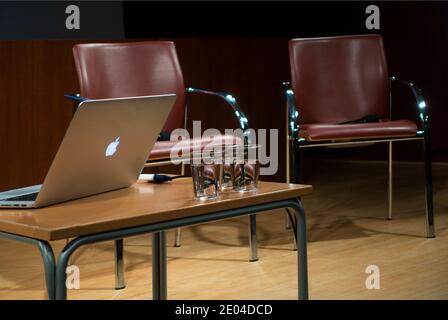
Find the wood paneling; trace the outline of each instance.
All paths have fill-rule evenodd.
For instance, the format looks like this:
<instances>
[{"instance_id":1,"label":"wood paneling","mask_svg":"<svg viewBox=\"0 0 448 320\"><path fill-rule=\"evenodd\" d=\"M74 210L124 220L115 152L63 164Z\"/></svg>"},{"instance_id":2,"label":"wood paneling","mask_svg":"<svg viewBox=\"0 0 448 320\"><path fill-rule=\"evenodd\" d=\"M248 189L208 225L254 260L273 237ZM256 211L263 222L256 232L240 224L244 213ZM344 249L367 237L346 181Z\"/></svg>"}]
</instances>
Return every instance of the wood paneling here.
<instances>
[{"instance_id":1,"label":"wood paneling","mask_svg":"<svg viewBox=\"0 0 448 320\"><path fill-rule=\"evenodd\" d=\"M254 129L277 129L280 141L279 146L279 161L278 174L274 177L266 177L267 180L277 179L281 181L286 173L283 157L286 151L284 142L285 132L285 121L286 111L281 82L289 79L289 64L287 48L288 38L220 38L182 39L174 39L185 77L186 86L202 87L217 91L224 91L232 93L237 99L249 120L250 127ZM188 104L190 129L192 120L202 120L202 128L217 128L223 132L225 128L234 129L239 127L233 112L226 103L215 97L194 94L189 96Z\"/></svg>"},{"instance_id":2,"label":"wood paneling","mask_svg":"<svg viewBox=\"0 0 448 320\"><path fill-rule=\"evenodd\" d=\"M0 153L0 190L34 184L41 183L47 171L71 118L73 111L73 104L63 98L63 93L76 91L77 86L71 50L72 42L68 41L0 41Z\"/></svg>"},{"instance_id":3,"label":"wood paneling","mask_svg":"<svg viewBox=\"0 0 448 320\"><path fill-rule=\"evenodd\" d=\"M72 103L63 97L64 92L78 92L77 78L71 50L72 45L81 41L39 41L6 41L0 42L0 85L3 90L0 99L0 143L2 155L0 159L1 169L0 190L41 183L49 167L73 113ZM186 85L230 92L237 97L253 128L279 128L279 137L284 136L284 111L280 81L288 78L288 68L287 51L278 49L286 47L287 38L254 38L204 39L188 38L186 39L169 39L175 41ZM213 127L221 130L238 128L238 124L230 107L215 97L196 95L189 96L189 129L193 120L202 120L202 128ZM281 165L277 176L283 177L285 168ZM284 144L280 144L280 155L284 154Z\"/></svg>"},{"instance_id":4,"label":"wood paneling","mask_svg":"<svg viewBox=\"0 0 448 320\"><path fill-rule=\"evenodd\" d=\"M198 36L162 38L175 41L186 85L226 91L235 95L249 118L251 128L279 129L279 166L277 175L264 179L282 181L285 175L285 146L283 142L285 131L285 103L279 81L290 79L287 43L290 37L303 37L324 36L367 32L364 26L365 4L350 4L334 6L312 6L309 2L296 11L275 9L272 14L282 13L289 27L278 26L276 19L268 20L255 17L248 20L237 14L232 24L227 26L231 35L238 34L239 27L244 37L202 37L211 34L225 35L227 30L211 22L207 28L199 28L199 22L192 27L187 23L192 19L188 14L176 14L178 29L171 26L165 30L178 30L179 36L195 32ZM0 190L32 184L41 182L50 164L72 115L71 103L62 97L63 92L77 92L77 82L71 50L72 45L80 41L4 41L0 42L0 173ZM381 4L381 29L384 39L390 74L413 81L422 88L429 104L432 117L433 156L435 161L448 161L448 127L444 122L448 117L446 85L448 46L448 31L445 18L448 14L448 4L438 3L404 5L396 4ZM202 120L203 127L226 128L236 128L237 124L230 109L217 98L198 95L192 95L188 101L190 120ZM154 29L148 16L154 13L151 4L134 3L125 5L125 23L127 36L153 39L156 34L165 35L160 29ZM382 144L368 148L334 149L320 149L306 150L306 158L313 157L370 159L386 159L386 148ZM395 86L394 117L417 119L414 104L409 91L405 87ZM395 144L396 160L421 160L421 144L416 141ZM243 28L251 20L250 29ZM263 5L263 17L268 8ZM200 15L207 13L204 7ZM254 35L250 38L245 30Z\"/></svg>"}]
</instances>

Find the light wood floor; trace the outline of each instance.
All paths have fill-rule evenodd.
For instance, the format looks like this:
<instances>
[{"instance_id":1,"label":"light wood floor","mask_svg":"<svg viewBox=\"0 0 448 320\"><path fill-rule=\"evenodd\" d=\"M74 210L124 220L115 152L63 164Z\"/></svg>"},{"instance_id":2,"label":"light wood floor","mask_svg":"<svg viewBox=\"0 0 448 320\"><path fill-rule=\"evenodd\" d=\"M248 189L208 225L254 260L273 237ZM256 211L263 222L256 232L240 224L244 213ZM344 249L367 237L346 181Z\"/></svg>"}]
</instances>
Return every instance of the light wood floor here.
<instances>
[{"instance_id":1,"label":"light wood floor","mask_svg":"<svg viewBox=\"0 0 448 320\"><path fill-rule=\"evenodd\" d=\"M310 299L448 299L448 166L434 166L435 211L437 239L425 239L424 192L423 167L419 165L397 164L394 169L394 220L385 221L387 206L387 173L385 164L320 162L312 165L309 182L315 186L314 194L303 199L308 219ZM173 299L297 299L296 252L292 251L292 232L284 228L286 216L281 212L270 212L258 216L259 261L250 263L248 259L247 218L235 219L183 229L181 248L170 247L168 253L168 298ZM149 235L125 239L126 290L114 290L113 247L111 242L86 247L75 253L74 262L81 269L81 290L69 290L68 299L151 299L151 242ZM32 246L0 239L0 299L41 299L45 297L42 267L38 250ZM365 286L366 275L365 268L369 265L377 265L380 269L380 290L368 290ZM65 243L61 242L54 243L57 254ZM168 232L168 241L172 244L173 232Z\"/></svg>"}]
</instances>

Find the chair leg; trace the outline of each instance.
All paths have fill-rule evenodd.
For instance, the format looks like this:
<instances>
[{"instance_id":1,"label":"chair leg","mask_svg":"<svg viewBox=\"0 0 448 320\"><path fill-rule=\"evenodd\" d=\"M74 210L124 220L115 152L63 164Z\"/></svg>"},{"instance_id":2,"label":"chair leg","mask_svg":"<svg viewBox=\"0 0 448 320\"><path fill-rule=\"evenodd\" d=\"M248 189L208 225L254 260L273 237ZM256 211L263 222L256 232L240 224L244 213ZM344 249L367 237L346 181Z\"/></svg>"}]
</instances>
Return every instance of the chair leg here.
<instances>
[{"instance_id":1,"label":"chair leg","mask_svg":"<svg viewBox=\"0 0 448 320\"><path fill-rule=\"evenodd\" d=\"M286 135L286 183L290 184L290 146L289 139L288 135ZM285 223L285 229L291 229L291 224L290 219L288 216L288 212L285 217L286 218ZM287 118L287 127L288 125L288 116Z\"/></svg>"},{"instance_id":2,"label":"chair leg","mask_svg":"<svg viewBox=\"0 0 448 320\"><path fill-rule=\"evenodd\" d=\"M432 179L432 169L431 152L431 148L429 132L426 132L424 139L424 157L425 167L426 189L426 216L427 234L427 238L435 238L434 218L433 213L433 202Z\"/></svg>"},{"instance_id":3,"label":"chair leg","mask_svg":"<svg viewBox=\"0 0 448 320\"><path fill-rule=\"evenodd\" d=\"M181 245L181 228L176 228L175 232L174 247L180 247Z\"/></svg>"},{"instance_id":4,"label":"chair leg","mask_svg":"<svg viewBox=\"0 0 448 320\"><path fill-rule=\"evenodd\" d=\"M393 161L393 148L392 141L389 141L388 162L388 214L387 218L388 220L392 220L392 205L393 197L392 199L393 193L393 182L392 184L393 178L393 173L392 169Z\"/></svg>"},{"instance_id":5,"label":"chair leg","mask_svg":"<svg viewBox=\"0 0 448 320\"><path fill-rule=\"evenodd\" d=\"M296 142L292 142L292 152L293 172L293 183L299 183L300 167L300 156L299 147L297 143ZM286 217L286 224L285 228L287 229L291 229L291 222L290 218L287 214ZM290 168L290 154L288 151L287 156L287 167ZM289 169L287 172L287 177L286 182L290 184ZM289 143L286 148L290 148L291 146Z\"/></svg>"},{"instance_id":6,"label":"chair leg","mask_svg":"<svg viewBox=\"0 0 448 320\"><path fill-rule=\"evenodd\" d=\"M292 152L293 172L293 180L292 182L296 184L300 183L300 154L299 145L297 141L296 140L292 142Z\"/></svg>"},{"instance_id":7,"label":"chair leg","mask_svg":"<svg viewBox=\"0 0 448 320\"><path fill-rule=\"evenodd\" d=\"M295 139L292 143L292 151L293 173L293 183L297 184L300 183L300 171L301 169L300 164L301 166L300 159L300 148L298 143ZM290 216L291 224L294 230L296 230L297 223L294 222L292 215ZM297 241L296 232L294 231L295 232L294 243L294 250L297 250Z\"/></svg>"},{"instance_id":8,"label":"chair leg","mask_svg":"<svg viewBox=\"0 0 448 320\"><path fill-rule=\"evenodd\" d=\"M117 290L126 288L125 287L124 270L123 249L123 239L117 239L119 240L115 240L115 289Z\"/></svg>"},{"instance_id":9,"label":"chair leg","mask_svg":"<svg viewBox=\"0 0 448 320\"><path fill-rule=\"evenodd\" d=\"M249 234L250 254L250 262L253 262L258 261L257 239L256 232L256 215L250 215L249 218Z\"/></svg>"}]
</instances>

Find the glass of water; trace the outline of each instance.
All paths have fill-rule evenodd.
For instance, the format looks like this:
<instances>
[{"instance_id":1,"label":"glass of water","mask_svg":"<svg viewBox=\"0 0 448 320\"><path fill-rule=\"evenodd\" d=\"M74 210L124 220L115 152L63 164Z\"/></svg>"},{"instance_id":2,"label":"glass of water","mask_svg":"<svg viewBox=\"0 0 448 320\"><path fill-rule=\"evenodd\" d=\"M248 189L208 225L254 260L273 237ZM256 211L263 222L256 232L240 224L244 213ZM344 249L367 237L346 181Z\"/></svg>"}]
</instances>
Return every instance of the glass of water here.
<instances>
[{"instance_id":1,"label":"glass of water","mask_svg":"<svg viewBox=\"0 0 448 320\"><path fill-rule=\"evenodd\" d=\"M230 191L234 189L234 173L235 151L235 145L231 144L224 145L224 152L223 156L221 169L220 186L220 191L225 192Z\"/></svg>"},{"instance_id":2,"label":"glass of water","mask_svg":"<svg viewBox=\"0 0 448 320\"><path fill-rule=\"evenodd\" d=\"M260 145L238 145L234 147L233 181L233 190L244 192L245 191L252 191L257 189L260 168L259 159Z\"/></svg>"},{"instance_id":3,"label":"glass of water","mask_svg":"<svg viewBox=\"0 0 448 320\"><path fill-rule=\"evenodd\" d=\"M193 181L194 197L201 200L213 199L217 198L221 174L222 166L222 162L217 161L214 157L207 156L205 157L199 152L195 152L197 153L193 153L191 165L191 172Z\"/></svg>"}]
</instances>

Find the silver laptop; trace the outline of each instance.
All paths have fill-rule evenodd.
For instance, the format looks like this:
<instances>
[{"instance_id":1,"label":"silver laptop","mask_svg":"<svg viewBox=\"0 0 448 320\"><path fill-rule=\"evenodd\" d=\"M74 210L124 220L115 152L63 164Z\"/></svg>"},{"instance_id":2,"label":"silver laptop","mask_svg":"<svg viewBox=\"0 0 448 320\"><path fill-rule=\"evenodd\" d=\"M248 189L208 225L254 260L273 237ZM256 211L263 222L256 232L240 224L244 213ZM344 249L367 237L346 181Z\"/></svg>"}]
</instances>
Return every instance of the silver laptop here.
<instances>
[{"instance_id":1,"label":"silver laptop","mask_svg":"<svg viewBox=\"0 0 448 320\"><path fill-rule=\"evenodd\" d=\"M77 109L49 170L42 184L8 191L0 193L0 208L40 207L130 186L136 182L167 118L175 101L175 94L168 95L109 99L99 100L87 100L81 103Z\"/></svg>"}]
</instances>

